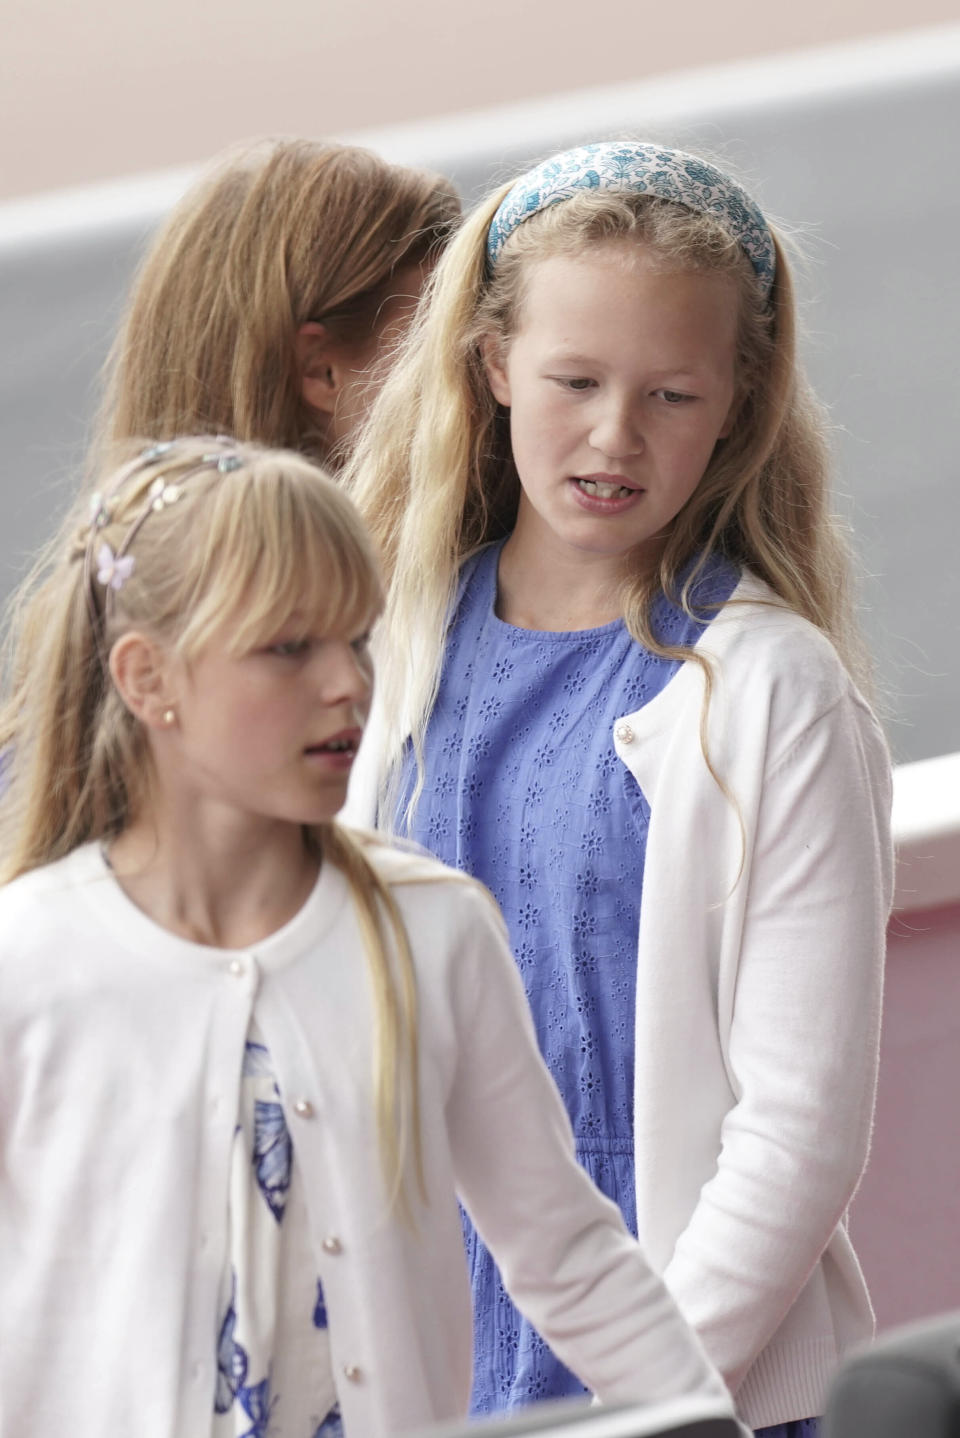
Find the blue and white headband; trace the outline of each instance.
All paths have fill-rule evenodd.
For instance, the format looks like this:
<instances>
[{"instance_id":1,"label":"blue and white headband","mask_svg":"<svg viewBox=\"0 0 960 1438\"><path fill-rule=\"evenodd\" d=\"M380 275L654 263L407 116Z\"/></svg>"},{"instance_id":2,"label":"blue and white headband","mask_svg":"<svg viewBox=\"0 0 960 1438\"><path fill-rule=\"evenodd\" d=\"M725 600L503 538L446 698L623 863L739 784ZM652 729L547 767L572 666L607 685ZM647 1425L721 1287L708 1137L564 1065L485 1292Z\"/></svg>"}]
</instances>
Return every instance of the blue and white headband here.
<instances>
[{"instance_id":1,"label":"blue and white headband","mask_svg":"<svg viewBox=\"0 0 960 1438\"><path fill-rule=\"evenodd\" d=\"M496 265L506 242L519 225L536 213L587 189L649 194L716 217L743 248L761 282L765 296L769 296L775 273L775 251L772 235L760 209L742 187L716 167L683 151L663 149L653 144L620 141L589 144L548 158L520 178L506 195L490 223L487 240L487 257L491 271Z\"/></svg>"}]
</instances>

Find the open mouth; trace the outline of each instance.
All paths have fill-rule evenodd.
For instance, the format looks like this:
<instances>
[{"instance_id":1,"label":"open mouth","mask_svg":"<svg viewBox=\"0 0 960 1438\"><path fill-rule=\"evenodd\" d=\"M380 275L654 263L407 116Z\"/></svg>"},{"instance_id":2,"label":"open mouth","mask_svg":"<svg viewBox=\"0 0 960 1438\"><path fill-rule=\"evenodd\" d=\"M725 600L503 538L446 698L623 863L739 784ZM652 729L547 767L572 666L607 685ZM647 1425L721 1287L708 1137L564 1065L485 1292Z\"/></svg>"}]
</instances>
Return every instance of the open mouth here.
<instances>
[{"instance_id":1,"label":"open mouth","mask_svg":"<svg viewBox=\"0 0 960 1438\"><path fill-rule=\"evenodd\" d=\"M357 751L359 744L359 735L346 734L336 736L326 742L309 746L304 750L308 754L335 754L340 755L347 754L354 755Z\"/></svg>"},{"instance_id":2,"label":"open mouth","mask_svg":"<svg viewBox=\"0 0 960 1438\"><path fill-rule=\"evenodd\" d=\"M578 477L575 481L579 489L585 494L602 499L624 498L639 492L631 486Z\"/></svg>"}]
</instances>

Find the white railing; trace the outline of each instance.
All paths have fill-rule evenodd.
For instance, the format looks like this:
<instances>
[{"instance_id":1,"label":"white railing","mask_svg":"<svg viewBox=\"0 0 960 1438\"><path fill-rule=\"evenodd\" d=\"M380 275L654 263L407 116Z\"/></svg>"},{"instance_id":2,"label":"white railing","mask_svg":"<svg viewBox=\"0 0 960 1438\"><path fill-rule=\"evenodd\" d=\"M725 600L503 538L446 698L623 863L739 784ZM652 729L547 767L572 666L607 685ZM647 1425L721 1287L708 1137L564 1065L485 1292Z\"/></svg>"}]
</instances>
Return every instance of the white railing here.
<instances>
[{"instance_id":1,"label":"white railing","mask_svg":"<svg viewBox=\"0 0 960 1438\"><path fill-rule=\"evenodd\" d=\"M898 855L895 910L907 914L960 904L960 752L898 766L895 776L893 823ZM958 963L960 959L960 943L958 939Z\"/></svg>"},{"instance_id":2,"label":"white railing","mask_svg":"<svg viewBox=\"0 0 960 1438\"><path fill-rule=\"evenodd\" d=\"M956 1308L960 1291L960 1226L957 1222L957 1195L960 1191L960 1144L956 1137L957 1096L960 1092L960 752L900 766L895 773L894 828L898 856L895 913L890 925L876 1122L870 1163L851 1212L851 1229L871 1288L881 1328Z\"/></svg>"}]
</instances>

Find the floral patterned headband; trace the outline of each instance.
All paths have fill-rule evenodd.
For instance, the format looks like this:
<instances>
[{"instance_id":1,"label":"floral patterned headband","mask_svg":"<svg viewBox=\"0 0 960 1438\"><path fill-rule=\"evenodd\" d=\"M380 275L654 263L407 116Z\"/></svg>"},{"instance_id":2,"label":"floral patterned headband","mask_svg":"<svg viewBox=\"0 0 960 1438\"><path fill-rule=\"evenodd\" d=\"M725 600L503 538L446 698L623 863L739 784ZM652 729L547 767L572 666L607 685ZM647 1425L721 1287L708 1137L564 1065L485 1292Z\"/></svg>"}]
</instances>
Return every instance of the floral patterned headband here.
<instances>
[{"instance_id":1,"label":"floral patterned headband","mask_svg":"<svg viewBox=\"0 0 960 1438\"><path fill-rule=\"evenodd\" d=\"M120 469L108 490L96 493L91 497L89 518L90 528L84 555L83 587L89 616L99 643L102 639L101 620L94 589L94 580L104 588L104 620L114 594L119 591L134 572L136 558L128 552L134 539L150 514L160 512L180 499L185 483L196 473L212 469L227 473L240 468L244 462L234 441L226 436L218 436L209 443L219 447L204 454L172 484L162 474L149 486L144 506L131 524L115 553L106 541L96 544L101 531L111 522L115 498L135 474L162 461L176 459L177 441L153 444Z\"/></svg>"},{"instance_id":2,"label":"floral patterned headband","mask_svg":"<svg viewBox=\"0 0 960 1438\"><path fill-rule=\"evenodd\" d=\"M769 296L775 273L775 251L772 235L760 209L742 187L716 167L683 151L664 149L651 144L620 141L590 144L552 156L522 176L513 186L496 211L487 234L487 258L491 271L495 268L507 240L520 224L541 210L568 199L580 190L601 190L648 194L685 205L688 209L714 215L743 248L761 282L765 297Z\"/></svg>"}]
</instances>

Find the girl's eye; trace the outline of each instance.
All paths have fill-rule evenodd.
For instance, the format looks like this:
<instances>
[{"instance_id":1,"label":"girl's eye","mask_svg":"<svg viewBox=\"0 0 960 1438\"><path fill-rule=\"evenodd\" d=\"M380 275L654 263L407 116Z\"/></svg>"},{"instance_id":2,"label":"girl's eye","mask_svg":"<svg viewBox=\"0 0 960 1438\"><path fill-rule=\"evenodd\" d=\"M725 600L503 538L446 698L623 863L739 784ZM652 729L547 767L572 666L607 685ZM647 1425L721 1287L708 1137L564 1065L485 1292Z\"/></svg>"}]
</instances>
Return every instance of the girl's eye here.
<instances>
[{"instance_id":1,"label":"girl's eye","mask_svg":"<svg viewBox=\"0 0 960 1438\"><path fill-rule=\"evenodd\" d=\"M662 399L669 405L676 406L693 400L694 396L689 394L668 389L662 389L654 392L656 395Z\"/></svg>"},{"instance_id":2,"label":"girl's eye","mask_svg":"<svg viewBox=\"0 0 960 1438\"><path fill-rule=\"evenodd\" d=\"M268 652L278 657L285 658L298 657L307 651L311 642L307 639L289 639L291 640L278 641L268 647Z\"/></svg>"},{"instance_id":3,"label":"girl's eye","mask_svg":"<svg viewBox=\"0 0 960 1438\"><path fill-rule=\"evenodd\" d=\"M369 631L351 640L351 646L355 652L362 655L366 653L369 647L370 637Z\"/></svg>"},{"instance_id":4,"label":"girl's eye","mask_svg":"<svg viewBox=\"0 0 960 1438\"><path fill-rule=\"evenodd\" d=\"M561 377L556 377L556 382L564 389L575 392L583 392L595 386L595 381L586 377L575 377L571 378Z\"/></svg>"}]
</instances>

